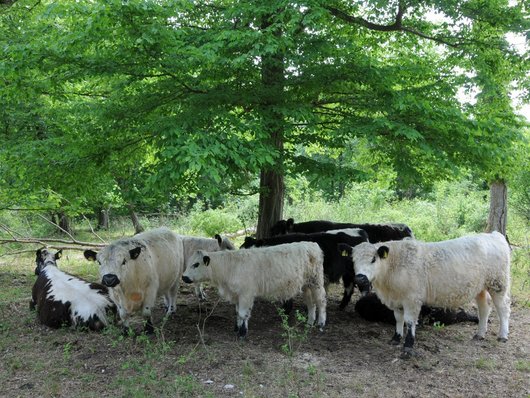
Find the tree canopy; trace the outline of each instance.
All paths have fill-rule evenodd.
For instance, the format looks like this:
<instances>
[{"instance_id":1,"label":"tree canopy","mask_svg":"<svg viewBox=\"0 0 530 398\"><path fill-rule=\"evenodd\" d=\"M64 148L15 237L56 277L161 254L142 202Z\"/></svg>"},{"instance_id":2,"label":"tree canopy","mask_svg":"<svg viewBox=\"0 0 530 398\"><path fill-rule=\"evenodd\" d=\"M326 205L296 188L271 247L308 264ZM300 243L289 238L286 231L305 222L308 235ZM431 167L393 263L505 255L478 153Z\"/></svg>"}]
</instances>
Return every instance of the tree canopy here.
<instances>
[{"instance_id":1,"label":"tree canopy","mask_svg":"<svg viewBox=\"0 0 530 398\"><path fill-rule=\"evenodd\" d=\"M529 35L528 5L505 0L441 1L356 1L290 0L254 1L113 0L97 2L19 0L2 8L0 18L0 115L0 207L58 204L75 212L114 201L159 206L197 195L215 199L227 194L271 193L259 181L267 171L280 175L307 175L318 185L374 178L384 170L395 172L395 184L405 188L454 175L461 168L470 168L487 179L514 174L513 152L522 143L524 121L513 112L509 94L517 92L528 102L528 53L522 53L505 39L509 32ZM465 90L480 92L477 104L462 102L460 96Z\"/></svg>"}]
</instances>

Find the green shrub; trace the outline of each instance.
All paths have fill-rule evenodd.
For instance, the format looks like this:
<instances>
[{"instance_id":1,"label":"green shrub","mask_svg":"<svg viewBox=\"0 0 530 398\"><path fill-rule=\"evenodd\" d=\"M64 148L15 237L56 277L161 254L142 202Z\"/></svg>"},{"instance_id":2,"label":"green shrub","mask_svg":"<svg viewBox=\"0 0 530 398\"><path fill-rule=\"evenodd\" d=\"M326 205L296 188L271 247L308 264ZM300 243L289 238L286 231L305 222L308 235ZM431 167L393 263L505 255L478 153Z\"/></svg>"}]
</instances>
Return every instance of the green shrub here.
<instances>
[{"instance_id":1,"label":"green shrub","mask_svg":"<svg viewBox=\"0 0 530 398\"><path fill-rule=\"evenodd\" d=\"M238 219L237 214L230 212L225 209L209 209L202 211L194 211L190 216L190 223L192 230L200 234L204 234L206 236L214 236L215 234L219 234L227 232L233 232L243 228L241 221Z\"/></svg>"}]
</instances>

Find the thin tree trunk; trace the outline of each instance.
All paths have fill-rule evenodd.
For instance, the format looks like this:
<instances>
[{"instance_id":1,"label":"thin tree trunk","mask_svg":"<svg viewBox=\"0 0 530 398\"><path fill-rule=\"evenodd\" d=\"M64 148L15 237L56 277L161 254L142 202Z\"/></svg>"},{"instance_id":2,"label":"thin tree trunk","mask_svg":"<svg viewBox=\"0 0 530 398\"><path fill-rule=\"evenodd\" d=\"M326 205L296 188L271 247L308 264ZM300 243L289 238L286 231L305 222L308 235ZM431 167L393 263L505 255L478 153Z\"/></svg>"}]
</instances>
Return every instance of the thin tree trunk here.
<instances>
[{"instance_id":1,"label":"thin tree trunk","mask_svg":"<svg viewBox=\"0 0 530 398\"><path fill-rule=\"evenodd\" d=\"M70 220L68 216L64 213L59 211L58 216L58 225L63 233L66 231L69 235L72 233Z\"/></svg>"},{"instance_id":2,"label":"thin tree trunk","mask_svg":"<svg viewBox=\"0 0 530 398\"><path fill-rule=\"evenodd\" d=\"M504 180L491 182L490 189L490 207L487 228L487 232L497 231L506 236L507 214L507 187Z\"/></svg>"},{"instance_id":3,"label":"thin tree trunk","mask_svg":"<svg viewBox=\"0 0 530 398\"><path fill-rule=\"evenodd\" d=\"M135 230L135 234L138 234L144 231L144 227L141 224L132 204L128 204L131 220L133 224Z\"/></svg>"},{"instance_id":4,"label":"thin tree trunk","mask_svg":"<svg viewBox=\"0 0 530 398\"><path fill-rule=\"evenodd\" d=\"M108 230L109 228L109 213L108 209L102 208L98 210L98 219L97 230Z\"/></svg>"}]
</instances>

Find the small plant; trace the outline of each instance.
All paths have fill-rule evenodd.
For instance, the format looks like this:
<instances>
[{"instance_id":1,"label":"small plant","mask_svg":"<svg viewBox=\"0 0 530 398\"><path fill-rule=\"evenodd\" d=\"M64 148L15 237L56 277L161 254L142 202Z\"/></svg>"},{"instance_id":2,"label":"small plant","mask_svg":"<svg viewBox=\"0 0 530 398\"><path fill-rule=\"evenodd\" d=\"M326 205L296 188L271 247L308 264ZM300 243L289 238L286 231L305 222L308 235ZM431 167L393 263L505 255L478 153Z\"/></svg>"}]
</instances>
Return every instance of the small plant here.
<instances>
[{"instance_id":1,"label":"small plant","mask_svg":"<svg viewBox=\"0 0 530 398\"><path fill-rule=\"evenodd\" d=\"M516 370L521 372L530 373L530 361L521 360L517 360L519 361L516 361L515 368Z\"/></svg>"},{"instance_id":2,"label":"small plant","mask_svg":"<svg viewBox=\"0 0 530 398\"><path fill-rule=\"evenodd\" d=\"M307 340L310 327L307 322L307 317L296 309L295 316L296 322L292 327L289 323L289 317L282 308L278 308L278 312L281 318L283 332L281 336L285 338L285 342L281 346L281 350L287 355L291 357L294 354L295 350L299 348L301 344Z\"/></svg>"},{"instance_id":3,"label":"small plant","mask_svg":"<svg viewBox=\"0 0 530 398\"><path fill-rule=\"evenodd\" d=\"M475 361L475 367L478 369L489 370L493 370L495 366L495 362L493 359L481 358Z\"/></svg>"},{"instance_id":4,"label":"small plant","mask_svg":"<svg viewBox=\"0 0 530 398\"><path fill-rule=\"evenodd\" d=\"M437 321L435 323L434 321L433 327L434 331L439 332L440 332L445 328L445 324L441 322Z\"/></svg>"},{"instance_id":5,"label":"small plant","mask_svg":"<svg viewBox=\"0 0 530 398\"><path fill-rule=\"evenodd\" d=\"M72 344L71 342L68 342L64 345L63 350L63 357L65 361L67 361L71 358Z\"/></svg>"}]
</instances>

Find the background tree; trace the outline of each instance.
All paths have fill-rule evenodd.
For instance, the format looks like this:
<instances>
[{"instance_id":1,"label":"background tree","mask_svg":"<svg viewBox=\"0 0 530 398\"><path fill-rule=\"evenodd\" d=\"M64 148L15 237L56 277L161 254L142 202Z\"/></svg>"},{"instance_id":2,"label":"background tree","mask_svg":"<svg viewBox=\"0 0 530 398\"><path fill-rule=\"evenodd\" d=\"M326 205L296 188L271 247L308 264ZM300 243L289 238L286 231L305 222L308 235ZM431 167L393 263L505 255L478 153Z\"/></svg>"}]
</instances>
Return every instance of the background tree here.
<instances>
[{"instance_id":1,"label":"background tree","mask_svg":"<svg viewBox=\"0 0 530 398\"><path fill-rule=\"evenodd\" d=\"M52 188L74 208L100 206L105 192L118 191L121 201L137 208L146 200L153 206L162 206L175 197L219 198L224 194L259 193L258 236L267 235L269 225L282 216L285 175L305 175L330 187L344 186L344 181L374 178L389 169L402 192L414 192L414 187L457 174L460 168L472 166L486 172L494 164L502 164L518 136L495 130L457 99L458 89L473 84L478 65L473 61L478 49L490 47L519 73L514 85L526 85L528 68L506 43L482 34L483 29L473 29L473 20L500 32L524 30L524 5L509 6L506 2L421 2L271 1L267 2L226 0L217 2L147 1L81 3L73 1L31 3L19 0L1 18L5 59L0 60L2 101L7 102L2 138L2 182L15 200ZM498 133L506 141L490 156ZM498 126L505 128L514 118L498 119ZM429 13L443 16L437 21L424 17Z\"/></svg>"}]
</instances>

